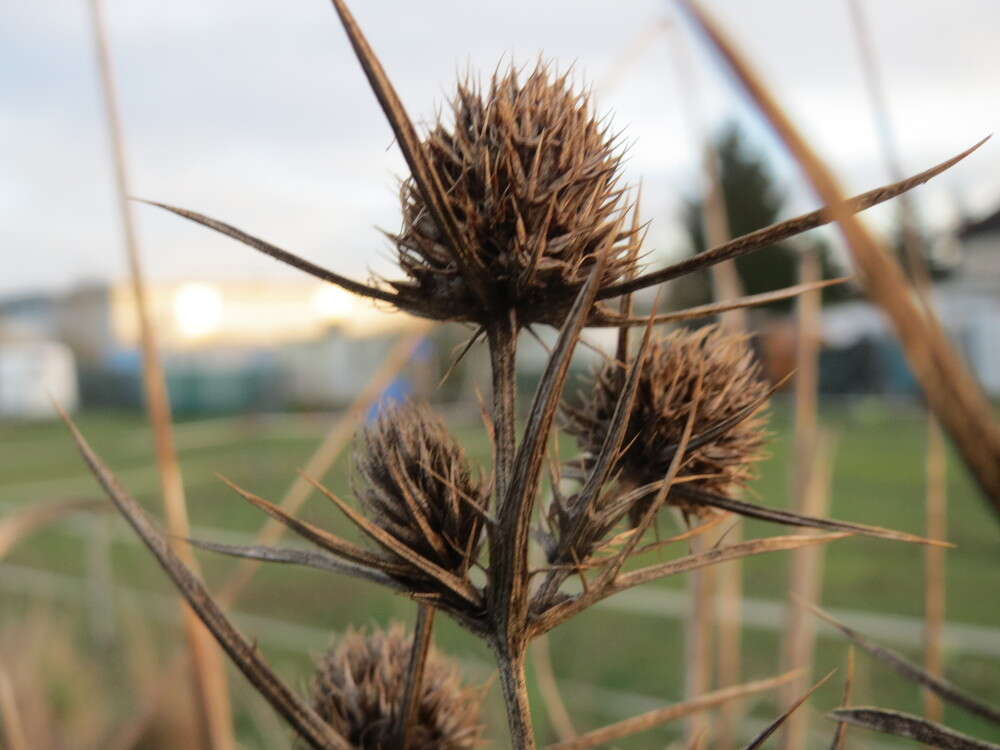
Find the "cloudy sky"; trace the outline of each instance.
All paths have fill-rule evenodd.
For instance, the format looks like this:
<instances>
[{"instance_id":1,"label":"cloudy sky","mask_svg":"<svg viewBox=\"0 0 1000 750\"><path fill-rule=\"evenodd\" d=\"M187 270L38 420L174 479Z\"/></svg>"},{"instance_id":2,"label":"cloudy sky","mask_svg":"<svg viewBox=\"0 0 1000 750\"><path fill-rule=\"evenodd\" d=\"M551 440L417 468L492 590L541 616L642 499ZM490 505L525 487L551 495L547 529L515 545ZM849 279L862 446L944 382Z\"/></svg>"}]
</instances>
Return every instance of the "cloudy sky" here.
<instances>
[{"instance_id":1,"label":"cloudy sky","mask_svg":"<svg viewBox=\"0 0 1000 750\"><path fill-rule=\"evenodd\" d=\"M397 227L396 180L405 167L329 4L321 0L106 0L106 14L122 105L134 194L185 206L213 215L345 273L390 272L389 247L373 227ZM736 118L774 159L774 167L789 194L789 213L817 205L798 175L667 0L354 0L355 12L415 121L431 120L460 71L491 71L499 60L532 61L541 53L561 66L574 64L578 81L595 85L598 105L634 143L627 163L629 181L644 181L643 215L653 221L649 247L656 261L677 250L679 239L675 221L678 199L696 188L697 151L691 128L692 99L679 82L677 59L686 60L701 119L710 126ZM120 277L124 267L86 0L5 0L0 6L0 241L5 262L0 294L65 287L81 279ZM997 129L1000 111L1000 3L990 0L862 0L875 39L905 168L915 172L944 159ZM889 181L879 153L846 0L706 0L853 193ZM220 236L147 207L136 208L143 254L150 274L159 279L281 278L293 273ZM958 207L981 213L1000 203L1000 141L918 191L919 204L928 224L953 222ZM668 29L650 37L648 31L668 20Z\"/></svg>"}]
</instances>

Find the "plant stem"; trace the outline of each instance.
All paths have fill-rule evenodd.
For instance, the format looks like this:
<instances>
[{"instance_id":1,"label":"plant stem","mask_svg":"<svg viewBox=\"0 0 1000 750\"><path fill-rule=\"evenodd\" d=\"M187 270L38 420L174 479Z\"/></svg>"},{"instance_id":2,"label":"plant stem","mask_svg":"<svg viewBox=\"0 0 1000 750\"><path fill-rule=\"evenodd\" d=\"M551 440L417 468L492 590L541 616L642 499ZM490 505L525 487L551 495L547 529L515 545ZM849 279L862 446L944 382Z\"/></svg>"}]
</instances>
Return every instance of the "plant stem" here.
<instances>
[{"instance_id":1,"label":"plant stem","mask_svg":"<svg viewBox=\"0 0 1000 750\"><path fill-rule=\"evenodd\" d=\"M525 644L520 644L515 648L511 648L506 644L494 644L501 684L508 720L512 750L534 750L536 747L533 730L525 676L526 651Z\"/></svg>"},{"instance_id":2,"label":"plant stem","mask_svg":"<svg viewBox=\"0 0 1000 750\"><path fill-rule=\"evenodd\" d=\"M399 715L397 730L401 749L407 750L411 727L416 721L425 666L431 643L434 617L434 609L429 605L421 602L418 606L418 613L404 689L404 696Z\"/></svg>"},{"instance_id":3,"label":"plant stem","mask_svg":"<svg viewBox=\"0 0 1000 750\"><path fill-rule=\"evenodd\" d=\"M494 458L495 486L498 513L507 491L512 471L515 452L516 388L516 374L515 370L517 327L512 313L510 318L498 319L487 325L487 335L491 361L492 383L493 420L495 433Z\"/></svg>"}]
</instances>

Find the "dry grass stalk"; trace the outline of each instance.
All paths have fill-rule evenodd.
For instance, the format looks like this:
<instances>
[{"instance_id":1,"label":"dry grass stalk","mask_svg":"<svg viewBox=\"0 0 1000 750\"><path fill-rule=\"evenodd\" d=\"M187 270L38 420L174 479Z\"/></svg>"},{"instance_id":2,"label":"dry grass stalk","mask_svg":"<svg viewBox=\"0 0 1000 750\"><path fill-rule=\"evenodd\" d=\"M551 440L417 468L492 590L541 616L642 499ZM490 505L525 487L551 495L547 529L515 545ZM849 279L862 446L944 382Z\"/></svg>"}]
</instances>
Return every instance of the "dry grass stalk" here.
<instances>
[{"instance_id":1,"label":"dry grass stalk","mask_svg":"<svg viewBox=\"0 0 1000 750\"><path fill-rule=\"evenodd\" d=\"M14 689L9 674L0 664L0 716L3 726L3 735L6 741L6 746L11 750L29 750L29 745L17 703Z\"/></svg>"},{"instance_id":2,"label":"dry grass stalk","mask_svg":"<svg viewBox=\"0 0 1000 750\"><path fill-rule=\"evenodd\" d=\"M559 740L563 742L568 741L578 736L568 710L559 690L552 664L548 635L541 635L532 641L531 652L531 659L536 679L536 686L544 702L549 721Z\"/></svg>"},{"instance_id":3,"label":"dry grass stalk","mask_svg":"<svg viewBox=\"0 0 1000 750\"><path fill-rule=\"evenodd\" d=\"M791 558L789 587L793 602L789 609L783 636L782 664L787 668L802 668L806 677L812 667L815 648L816 630L814 622L801 602L814 603L820 599L823 573L823 548L811 547L793 551ZM832 460L832 441L824 432L818 432L815 441L808 485L804 489L803 510L811 514L824 514L828 505ZM801 712L791 716L785 725L781 741L782 747L792 750L805 746L808 729L808 716ZM790 704L805 687L801 679L796 685L798 689L795 693L785 690L782 699Z\"/></svg>"},{"instance_id":4,"label":"dry grass stalk","mask_svg":"<svg viewBox=\"0 0 1000 750\"><path fill-rule=\"evenodd\" d=\"M928 548L924 549L924 605L925 621L924 644L924 667L929 674L939 678L943 674L942 653L942 635L945 618L946 597L945 550ZM946 448L940 426L936 419L929 416L927 426L925 532L943 538L947 533ZM940 721L943 715L943 704L933 692L924 690L924 714L932 721Z\"/></svg>"},{"instance_id":5,"label":"dry grass stalk","mask_svg":"<svg viewBox=\"0 0 1000 750\"><path fill-rule=\"evenodd\" d=\"M101 511L107 507L104 501L86 498L81 498L61 501L33 504L9 513L0 520L0 562L4 559L12 547L27 536L48 524L59 520L68 515L82 511Z\"/></svg>"},{"instance_id":6,"label":"dry grass stalk","mask_svg":"<svg viewBox=\"0 0 1000 750\"><path fill-rule=\"evenodd\" d=\"M797 671L770 678L746 683L721 689L690 699L647 712L584 734L571 740L548 745L544 750L583 750L619 740L646 731L669 721L677 720L693 713L701 713L736 700L772 690L784 684L798 675Z\"/></svg>"},{"instance_id":7,"label":"dry grass stalk","mask_svg":"<svg viewBox=\"0 0 1000 750\"><path fill-rule=\"evenodd\" d=\"M884 157L891 177L897 180L902 173L901 161L872 41L863 11L857 0L849 0L851 19L858 42L873 113L878 129ZM945 613L945 560L943 551L928 549L924 553L924 595L925 609L924 664L929 673L939 677L942 671L941 638ZM927 415L925 531L943 536L946 532L946 469L945 446L940 425L933 415ZM924 306L931 311L930 276L912 202L909 195L901 196L898 206L904 249L913 282ZM943 704L931 691L924 691L924 713L931 721L939 721L943 713Z\"/></svg>"},{"instance_id":8,"label":"dry grass stalk","mask_svg":"<svg viewBox=\"0 0 1000 750\"><path fill-rule=\"evenodd\" d=\"M742 565L738 562L732 562L707 571L693 573L689 582L694 600L688 632L706 642L701 646L694 644L687 652L692 656L710 653L709 643L713 624L717 627L716 685L731 685L739 682L741 673ZM677 31L676 24L670 24L673 68L693 143L703 148L703 180L702 223L708 247L723 246L731 238L726 201L721 180L718 156L706 132L699 93L685 40ZM736 300L745 295L734 260L727 260L710 267L715 301ZM716 746L724 748L734 746L737 727L742 711L740 700L732 700L723 705L713 726ZM746 334L749 330L748 310L742 307L720 313L721 330L731 334ZM688 683L694 695L704 691L694 683L708 684L707 664L695 664L688 667L698 678ZM691 720L686 727L692 745L697 737L708 738L708 728L699 714L700 723ZM723 532L731 544L741 540L740 517L732 516L732 521ZM715 622L695 623L694 618L700 614L705 617L709 611L708 597L714 598ZM708 538L697 543L713 545L718 539Z\"/></svg>"},{"instance_id":9,"label":"dry grass stalk","mask_svg":"<svg viewBox=\"0 0 1000 750\"><path fill-rule=\"evenodd\" d=\"M848 647L847 662L847 669L841 701L841 706L845 707L850 703L853 687L855 667L855 657L854 646ZM838 722L831 745L831 750L843 750L846 740L847 722Z\"/></svg>"},{"instance_id":10,"label":"dry grass stalk","mask_svg":"<svg viewBox=\"0 0 1000 750\"><path fill-rule=\"evenodd\" d=\"M838 222L870 298L881 307L890 320L931 408L954 443L991 507L1000 515L1000 429L994 420L988 400L951 345L934 315L915 300L899 266L885 253L867 230L852 214L853 206L847 203L835 178L798 131L756 74L714 22L693 0L682 0L682 7L687 9L793 155ZM962 155L966 155L979 146L981 142Z\"/></svg>"},{"instance_id":11,"label":"dry grass stalk","mask_svg":"<svg viewBox=\"0 0 1000 750\"><path fill-rule=\"evenodd\" d=\"M100 0L91 0L91 20L113 160L117 200L140 334L146 402L154 439L156 461L171 542L175 552L189 566L197 570L196 562L187 545L182 540L189 536L189 524L182 477L175 450L166 382L148 311L144 278L136 234L128 201L129 187L123 136L108 46L103 24ZM211 643L211 638L192 611L182 604L184 626L192 659L195 702L211 747L217 750L228 750L234 746L228 685L220 654Z\"/></svg>"},{"instance_id":12,"label":"dry grass stalk","mask_svg":"<svg viewBox=\"0 0 1000 750\"><path fill-rule=\"evenodd\" d=\"M820 454L818 419L818 356L821 343L821 298L819 292L811 292L798 297L796 320L797 325L796 366L794 381L794 441L791 482L790 505L797 512L812 515L825 515L828 457ZM789 605L782 644L781 662L786 669L798 667L810 670L814 635L812 620L802 608ZM802 549L790 556L790 593L812 601L817 599L821 566L818 556ZM782 732L781 745L785 750L800 747L807 732L807 718L802 712L789 717ZM799 280L803 282L816 281L821 275L821 266L816 252L806 252L799 257ZM802 680L783 691L782 702L792 704L806 687Z\"/></svg>"}]
</instances>

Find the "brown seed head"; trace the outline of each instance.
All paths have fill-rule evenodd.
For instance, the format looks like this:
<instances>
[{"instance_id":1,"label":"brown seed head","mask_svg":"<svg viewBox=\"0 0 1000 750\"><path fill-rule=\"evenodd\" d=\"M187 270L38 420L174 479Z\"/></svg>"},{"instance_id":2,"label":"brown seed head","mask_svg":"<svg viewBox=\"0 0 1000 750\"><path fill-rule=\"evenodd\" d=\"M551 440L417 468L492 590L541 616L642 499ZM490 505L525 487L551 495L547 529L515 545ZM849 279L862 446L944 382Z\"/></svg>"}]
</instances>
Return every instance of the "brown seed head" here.
<instances>
[{"instance_id":1,"label":"brown seed head","mask_svg":"<svg viewBox=\"0 0 1000 750\"><path fill-rule=\"evenodd\" d=\"M411 402L387 407L363 434L363 448L356 460L358 481L355 492L369 518L407 547L449 573L465 578L476 553L489 494L488 486L470 468L463 452L444 425L428 407Z\"/></svg>"},{"instance_id":2,"label":"brown seed head","mask_svg":"<svg viewBox=\"0 0 1000 750\"><path fill-rule=\"evenodd\" d=\"M312 685L312 703L317 713L359 750L393 750L399 746L393 734L394 720L402 704L412 641L401 625L397 624L384 631L376 629L370 633L348 630L338 645L321 656ZM416 721L409 732L409 747L413 750L470 750L478 746L483 728L480 719L481 690L461 685L457 668L433 648L428 655L417 706Z\"/></svg>"},{"instance_id":3,"label":"brown seed head","mask_svg":"<svg viewBox=\"0 0 1000 750\"><path fill-rule=\"evenodd\" d=\"M763 417L753 415L732 424L702 443L698 438L715 431L765 397L768 389L744 335L726 333L713 325L692 332L683 328L652 344L640 376L637 394L626 432L623 450L617 466L621 473L621 482L627 489L658 481L665 477L693 406L697 378L702 370L701 397L695 413L691 444L677 479L688 478L698 488L724 495L753 477L752 463L760 459L765 438ZM579 407L566 407L567 429L577 438L585 460L599 451L625 379L628 365L613 361L604 365L595 375L591 391L585 394ZM666 502L690 510L698 510L670 492ZM633 522L637 522L646 506L638 501L629 512Z\"/></svg>"},{"instance_id":4,"label":"brown seed head","mask_svg":"<svg viewBox=\"0 0 1000 750\"><path fill-rule=\"evenodd\" d=\"M557 77L541 62L522 82L515 68L494 76L485 95L475 84L461 82L451 105L453 122L435 124L423 144L446 193L464 241L481 266L480 275L491 296L485 307L468 287L412 179L405 180L401 189L403 224L399 234L391 236L398 250L399 263L411 281L394 283L408 308L430 317L483 323L514 308L519 323L544 322L558 324L587 278L599 252L609 252L601 286L619 281L634 265L638 231L622 227L629 205L619 184L622 155L605 122L595 119L588 94L572 91L566 74Z\"/></svg>"}]
</instances>

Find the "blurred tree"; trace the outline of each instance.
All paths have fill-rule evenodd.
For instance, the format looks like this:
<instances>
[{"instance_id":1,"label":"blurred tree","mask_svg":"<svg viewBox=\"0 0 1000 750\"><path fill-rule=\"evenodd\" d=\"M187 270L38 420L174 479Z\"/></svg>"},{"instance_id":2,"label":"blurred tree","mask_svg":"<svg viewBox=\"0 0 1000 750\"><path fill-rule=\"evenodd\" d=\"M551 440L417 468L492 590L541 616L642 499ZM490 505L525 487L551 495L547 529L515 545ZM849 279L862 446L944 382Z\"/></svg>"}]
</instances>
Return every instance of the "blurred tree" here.
<instances>
[{"instance_id":1,"label":"blurred tree","mask_svg":"<svg viewBox=\"0 0 1000 750\"><path fill-rule=\"evenodd\" d=\"M725 126L714 142L731 236L736 237L777 222L785 200L764 157L750 147L738 125L731 123ZM737 259L736 265L745 294L757 294L796 284L798 279L798 250L788 243L778 243L767 249ZM711 302L711 279L706 268L687 277L673 287L672 306L680 308ZM703 200L701 196L685 199L680 215L693 253L706 249L703 221ZM841 275L829 259L828 247L820 241L814 241L810 249L820 253L824 279ZM824 289L824 302L843 298L850 292L843 284ZM766 306L772 310L786 311L794 305L794 300L785 300ZM800 242L796 248L806 249Z\"/></svg>"}]
</instances>

